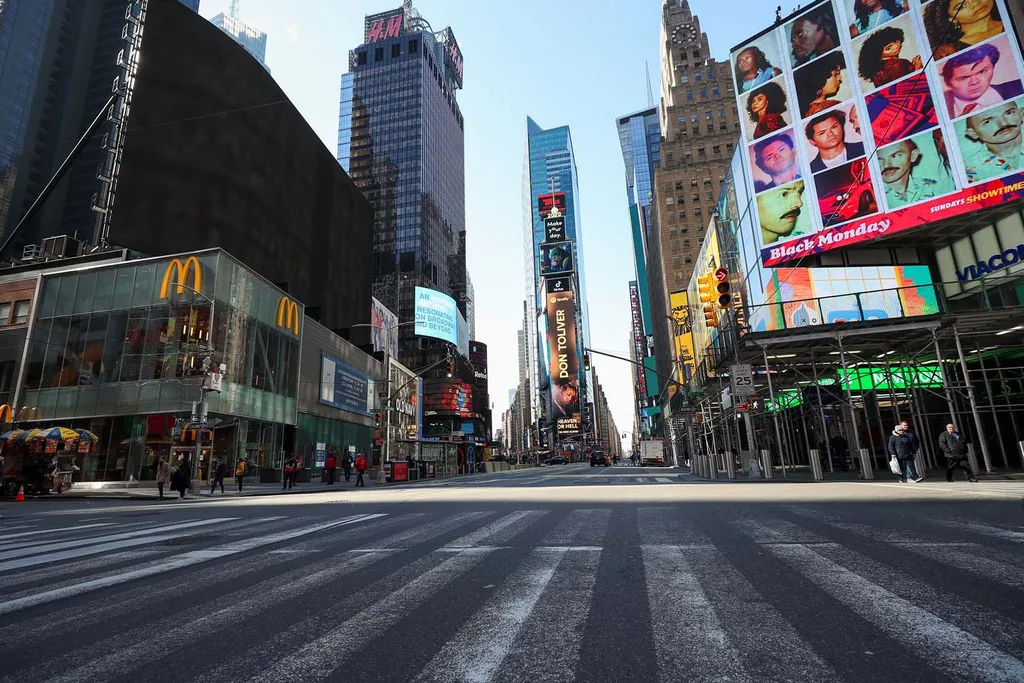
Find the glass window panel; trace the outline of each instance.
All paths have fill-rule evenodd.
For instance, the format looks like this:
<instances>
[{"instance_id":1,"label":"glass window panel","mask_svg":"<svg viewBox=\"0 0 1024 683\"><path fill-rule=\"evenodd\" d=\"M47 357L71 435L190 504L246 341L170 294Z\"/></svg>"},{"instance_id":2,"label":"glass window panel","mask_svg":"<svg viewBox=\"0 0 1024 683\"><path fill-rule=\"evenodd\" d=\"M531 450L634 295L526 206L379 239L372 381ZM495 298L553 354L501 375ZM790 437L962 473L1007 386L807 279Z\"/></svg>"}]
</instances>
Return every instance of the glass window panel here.
<instances>
[{"instance_id":1,"label":"glass window panel","mask_svg":"<svg viewBox=\"0 0 1024 683\"><path fill-rule=\"evenodd\" d=\"M63 316L70 315L74 308L74 301L79 275L66 275L61 278L61 284L59 289L54 312L54 316Z\"/></svg>"},{"instance_id":2,"label":"glass window panel","mask_svg":"<svg viewBox=\"0 0 1024 683\"><path fill-rule=\"evenodd\" d=\"M24 390L35 390L39 388L43 372L43 368L52 324L52 320L46 319L38 322L33 333L27 368L24 381Z\"/></svg>"},{"instance_id":3,"label":"glass window panel","mask_svg":"<svg viewBox=\"0 0 1024 683\"><path fill-rule=\"evenodd\" d=\"M96 414L95 407L100 388L97 384L93 386L82 386L77 389L78 393L78 397L75 409L75 416Z\"/></svg>"},{"instance_id":4,"label":"glass window panel","mask_svg":"<svg viewBox=\"0 0 1024 683\"><path fill-rule=\"evenodd\" d=\"M125 338L128 316L127 311L115 311L110 314L107 323L99 382L103 383L119 381L125 346Z\"/></svg>"},{"instance_id":5,"label":"glass window panel","mask_svg":"<svg viewBox=\"0 0 1024 683\"><path fill-rule=\"evenodd\" d=\"M105 384L98 387L98 391L95 402L95 414L110 414L116 412L118 408L118 402L120 395L120 389L118 384Z\"/></svg>"},{"instance_id":6,"label":"glass window panel","mask_svg":"<svg viewBox=\"0 0 1024 683\"><path fill-rule=\"evenodd\" d=\"M63 387L57 394L57 399L53 417L60 419L66 419L74 416L76 401L78 397L78 391L77 387Z\"/></svg>"},{"instance_id":7,"label":"glass window panel","mask_svg":"<svg viewBox=\"0 0 1024 683\"><path fill-rule=\"evenodd\" d=\"M113 295L114 285L116 274L116 270L108 268L98 271L96 275L96 285L94 294L92 311L105 311L110 309Z\"/></svg>"},{"instance_id":8,"label":"glass window panel","mask_svg":"<svg viewBox=\"0 0 1024 683\"><path fill-rule=\"evenodd\" d=\"M72 317L69 326L61 378L59 386L74 386L81 383L83 371L83 362L88 334L89 315L77 315Z\"/></svg>"},{"instance_id":9,"label":"glass window panel","mask_svg":"<svg viewBox=\"0 0 1024 683\"><path fill-rule=\"evenodd\" d=\"M79 281L74 304L73 312L77 314L88 313L94 310L93 303L96 287L97 273L92 271L83 272L79 277Z\"/></svg>"},{"instance_id":10,"label":"glass window panel","mask_svg":"<svg viewBox=\"0 0 1024 683\"><path fill-rule=\"evenodd\" d=\"M133 382L138 380L140 374L142 362L142 356L139 354L127 354L122 357L121 362L120 382Z\"/></svg>"},{"instance_id":11,"label":"glass window panel","mask_svg":"<svg viewBox=\"0 0 1024 683\"><path fill-rule=\"evenodd\" d=\"M61 278L59 277L45 277L43 280L42 302L40 310L40 318L48 318L53 316L55 310Z\"/></svg>"},{"instance_id":12,"label":"glass window panel","mask_svg":"<svg viewBox=\"0 0 1024 683\"><path fill-rule=\"evenodd\" d=\"M117 268L111 308L116 310L129 308L131 304L135 275L135 266Z\"/></svg>"},{"instance_id":13,"label":"glass window panel","mask_svg":"<svg viewBox=\"0 0 1024 683\"><path fill-rule=\"evenodd\" d=\"M60 386L62 364L68 332L68 326L70 322L70 317L53 318L49 341L46 348L44 364L42 370L42 376L40 387L44 389L52 387Z\"/></svg>"},{"instance_id":14,"label":"glass window panel","mask_svg":"<svg viewBox=\"0 0 1024 683\"><path fill-rule=\"evenodd\" d=\"M149 382L142 384L139 390L138 399L139 405L138 410L147 412L159 410L161 386L159 382ZM151 357L146 357L148 361Z\"/></svg>"},{"instance_id":15,"label":"glass window panel","mask_svg":"<svg viewBox=\"0 0 1024 683\"><path fill-rule=\"evenodd\" d=\"M233 278L236 271L236 267L232 260L221 254L218 260L216 279L215 298L222 302L231 302Z\"/></svg>"},{"instance_id":16,"label":"glass window panel","mask_svg":"<svg viewBox=\"0 0 1024 683\"><path fill-rule=\"evenodd\" d=\"M152 303L154 299L153 293L157 270L157 264L153 263L149 263L137 266L132 304L133 307L142 306L146 306Z\"/></svg>"}]
</instances>

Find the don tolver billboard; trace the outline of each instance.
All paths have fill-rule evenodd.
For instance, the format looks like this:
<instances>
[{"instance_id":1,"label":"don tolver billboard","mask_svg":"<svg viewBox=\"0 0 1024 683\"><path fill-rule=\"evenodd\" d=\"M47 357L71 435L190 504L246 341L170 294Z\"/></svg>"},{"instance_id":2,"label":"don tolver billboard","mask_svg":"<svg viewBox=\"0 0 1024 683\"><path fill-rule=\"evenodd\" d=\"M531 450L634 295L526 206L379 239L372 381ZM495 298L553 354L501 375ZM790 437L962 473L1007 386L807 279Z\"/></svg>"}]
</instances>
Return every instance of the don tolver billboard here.
<instances>
[{"instance_id":1,"label":"don tolver billboard","mask_svg":"<svg viewBox=\"0 0 1024 683\"><path fill-rule=\"evenodd\" d=\"M813 254L866 242L981 209L1024 198L1024 63L1005 0L884 0L820 0L731 50L749 189L755 194L763 264L770 267Z\"/></svg>"},{"instance_id":2,"label":"don tolver billboard","mask_svg":"<svg viewBox=\"0 0 1024 683\"><path fill-rule=\"evenodd\" d=\"M455 345L459 346L459 326L457 305L452 297L432 289L415 287L415 334L441 339Z\"/></svg>"},{"instance_id":3,"label":"don tolver billboard","mask_svg":"<svg viewBox=\"0 0 1024 683\"><path fill-rule=\"evenodd\" d=\"M557 422L559 435L578 434L582 426L582 415L580 397L580 386L575 303L573 290L547 294L547 319L550 383L553 412Z\"/></svg>"}]
</instances>

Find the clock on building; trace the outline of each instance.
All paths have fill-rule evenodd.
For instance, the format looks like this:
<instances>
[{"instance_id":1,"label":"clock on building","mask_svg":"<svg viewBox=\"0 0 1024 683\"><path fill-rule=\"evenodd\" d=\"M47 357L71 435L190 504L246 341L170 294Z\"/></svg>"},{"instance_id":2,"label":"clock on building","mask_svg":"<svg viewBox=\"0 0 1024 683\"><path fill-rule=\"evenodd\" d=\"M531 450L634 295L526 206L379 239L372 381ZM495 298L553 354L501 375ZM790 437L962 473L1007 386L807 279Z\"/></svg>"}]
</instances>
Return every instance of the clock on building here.
<instances>
[{"instance_id":1,"label":"clock on building","mask_svg":"<svg viewBox=\"0 0 1024 683\"><path fill-rule=\"evenodd\" d=\"M696 42L698 35L696 27L692 24L688 23L684 23L677 26L672 30L671 37L672 42L676 44L689 43Z\"/></svg>"}]
</instances>

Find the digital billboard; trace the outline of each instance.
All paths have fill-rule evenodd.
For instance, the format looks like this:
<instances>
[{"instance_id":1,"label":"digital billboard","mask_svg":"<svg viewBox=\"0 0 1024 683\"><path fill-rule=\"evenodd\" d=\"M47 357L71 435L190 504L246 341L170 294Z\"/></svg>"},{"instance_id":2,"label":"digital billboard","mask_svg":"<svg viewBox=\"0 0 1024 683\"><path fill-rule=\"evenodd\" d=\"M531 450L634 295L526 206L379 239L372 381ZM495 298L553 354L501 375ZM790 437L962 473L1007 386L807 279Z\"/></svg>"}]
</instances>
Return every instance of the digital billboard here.
<instances>
[{"instance_id":1,"label":"digital billboard","mask_svg":"<svg viewBox=\"0 0 1024 683\"><path fill-rule=\"evenodd\" d=\"M415 334L440 339L459 346L459 327L457 306L453 298L438 291L416 286L415 291Z\"/></svg>"},{"instance_id":2,"label":"digital billboard","mask_svg":"<svg viewBox=\"0 0 1024 683\"><path fill-rule=\"evenodd\" d=\"M631 334L634 356L637 362L641 362L647 356L646 347L646 337L644 331L640 302L639 289L636 281L629 281L629 290L631 317ZM638 401L645 401L648 395L646 379L644 369L639 365L633 365L634 379Z\"/></svg>"},{"instance_id":3,"label":"digital billboard","mask_svg":"<svg viewBox=\"0 0 1024 683\"><path fill-rule=\"evenodd\" d=\"M348 411L369 415L374 404L373 393L375 384L366 374L322 352L321 360L320 403Z\"/></svg>"},{"instance_id":4,"label":"digital billboard","mask_svg":"<svg viewBox=\"0 0 1024 683\"><path fill-rule=\"evenodd\" d=\"M458 378L443 378L441 379L424 379L422 402L424 416L453 415L467 418L476 416L474 409L473 385Z\"/></svg>"},{"instance_id":5,"label":"digital billboard","mask_svg":"<svg viewBox=\"0 0 1024 683\"><path fill-rule=\"evenodd\" d=\"M551 213L552 209L556 207L563 215L566 211L566 196L564 192L555 192L546 194L538 195L537 200L539 214L544 217Z\"/></svg>"},{"instance_id":6,"label":"digital billboard","mask_svg":"<svg viewBox=\"0 0 1024 683\"><path fill-rule=\"evenodd\" d=\"M545 229L545 242L559 242L567 240L565 222L566 218L564 214L560 214L555 216L549 215L544 219Z\"/></svg>"},{"instance_id":7,"label":"digital billboard","mask_svg":"<svg viewBox=\"0 0 1024 683\"><path fill-rule=\"evenodd\" d=\"M574 272L572 243L567 241L555 243L545 243L540 245L540 272L542 276L559 275Z\"/></svg>"},{"instance_id":8,"label":"digital billboard","mask_svg":"<svg viewBox=\"0 0 1024 683\"><path fill-rule=\"evenodd\" d=\"M571 291L547 294L547 337L550 382L553 413L556 419L559 435L578 434L582 426L578 351L576 321L576 309L574 295Z\"/></svg>"},{"instance_id":9,"label":"digital billboard","mask_svg":"<svg viewBox=\"0 0 1024 683\"><path fill-rule=\"evenodd\" d=\"M571 276L563 276L559 277L550 277L545 280L547 293L571 291L573 290L573 281Z\"/></svg>"},{"instance_id":10,"label":"digital billboard","mask_svg":"<svg viewBox=\"0 0 1024 683\"><path fill-rule=\"evenodd\" d=\"M1005 0L890 0L821 0L732 49L731 58L741 119L748 187L756 195L761 260L766 267L789 263L810 255L874 240L970 212L1024 198L1024 78L1020 46L1010 26Z\"/></svg>"},{"instance_id":11,"label":"digital billboard","mask_svg":"<svg viewBox=\"0 0 1024 683\"><path fill-rule=\"evenodd\" d=\"M398 354L398 316L374 297L371 297L371 340L374 352L384 352L395 358Z\"/></svg>"}]
</instances>

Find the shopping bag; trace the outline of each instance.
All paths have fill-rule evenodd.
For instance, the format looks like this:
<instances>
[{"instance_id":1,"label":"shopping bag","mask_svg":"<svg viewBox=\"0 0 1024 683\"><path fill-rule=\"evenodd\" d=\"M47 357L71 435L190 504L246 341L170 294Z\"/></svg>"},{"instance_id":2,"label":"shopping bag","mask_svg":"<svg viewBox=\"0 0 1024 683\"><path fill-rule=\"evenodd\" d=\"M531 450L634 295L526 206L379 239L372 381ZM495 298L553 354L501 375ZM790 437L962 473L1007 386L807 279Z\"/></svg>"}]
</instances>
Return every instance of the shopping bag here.
<instances>
[{"instance_id":1,"label":"shopping bag","mask_svg":"<svg viewBox=\"0 0 1024 683\"><path fill-rule=\"evenodd\" d=\"M902 473L900 465L897 458L894 456L892 456L889 461L889 465L891 470L893 474L899 475Z\"/></svg>"}]
</instances>

